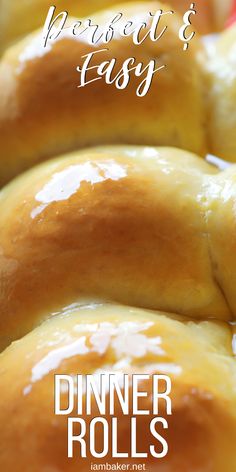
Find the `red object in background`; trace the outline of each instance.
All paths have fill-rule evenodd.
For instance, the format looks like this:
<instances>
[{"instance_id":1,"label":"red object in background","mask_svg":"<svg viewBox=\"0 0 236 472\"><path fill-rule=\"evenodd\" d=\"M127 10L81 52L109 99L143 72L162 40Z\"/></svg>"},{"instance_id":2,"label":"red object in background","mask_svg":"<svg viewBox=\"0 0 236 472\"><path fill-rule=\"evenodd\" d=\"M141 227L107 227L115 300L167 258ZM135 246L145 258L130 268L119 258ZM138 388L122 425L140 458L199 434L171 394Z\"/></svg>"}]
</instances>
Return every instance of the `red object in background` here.
<instances>
[{"instance_id":1,"label":"red object in background","mask_svg":"<svg viewBox=\"0 0 236 472\"><path fill-rule=\"evenodd\" d=\"M236 0L234 0L233 3L233 5L230 17L228 21L227 26L229 26L236 22Z\"/></svg>"}]
</instances>

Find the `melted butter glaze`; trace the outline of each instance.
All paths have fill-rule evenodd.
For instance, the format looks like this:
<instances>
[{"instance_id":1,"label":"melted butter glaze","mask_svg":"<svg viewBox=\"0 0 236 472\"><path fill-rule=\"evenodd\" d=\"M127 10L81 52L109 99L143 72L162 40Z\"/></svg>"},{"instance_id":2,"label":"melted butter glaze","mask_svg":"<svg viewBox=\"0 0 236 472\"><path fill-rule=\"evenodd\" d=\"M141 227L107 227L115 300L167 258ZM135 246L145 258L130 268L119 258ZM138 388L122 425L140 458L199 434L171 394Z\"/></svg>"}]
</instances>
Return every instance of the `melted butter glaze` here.
<instances>
[{"instance_id":1,"label":"melted butter glaze","mask_svg":"<svg viewBox=\"0 0 236 472\"><path fill-rule=\"evenodd\" d=\"M222 472L222 465L226 459L229 472L233 472L235 465L234 440L236 433L236 368L230 345L232 337L230 330L224 323L209 321L182 321L181 317L124 306L93 302L66 307L21 340L12 344L0 357L1 418L5 426L1 434L1 441L6 454L0 456L0 464L6 469L29 471L33 463L37 472L49 466L59 470L87 470L87 462L77 456L68 464L66 453L66 435L67 423L64 417L55 417L53 413L53 385L55 372L72 375L92 373L98 381L101 374L115 373L121 383L121 373L165 373L172 378L172 395L173 415L168 418L169 424L167 438L170 448L167 458L157 462L161 470L188 472L191 464L191 470ZM128 450L129 417L124 416L116 407L121 431L118 438L120 450ZM138 442L144 450L149 443L148 424L152 416L142 416L138 431ZM140 407L147 409L151 408L151 385L148 381L143 386L149 393L147 398L142 400ZM12 435L12 426L21 424L16 443ZM143 461L150 470L155 470L156 462L149 458ZM62 404L67 401L67 389L61 388ZM30 432L31 448L25 448L25 438ZM32 420L40 402L41 407L37 422ZM10 426L7 420L12 410L14 414ZM8 448L14 447L15 454L10 454ZM97 410L93 404L93 416ZM89 417L83 416L89 423ZM113 462L109 455L108 462ZM207 441L208 448L203 447Z\"/></svg>"},{"instance_id":2,"label":"melted butter glaze","mask_svg":"<svg viewBox=\"0 0 236 472\"><path fill-rule=\"evenodd\" d=\"M161 339L159 336L155 337L146 337L145 332L153 326L153 322L147 322L142 324L131 321L123 322L118 325L108 322L102 322L95 324L89 324L85 325L81 324L73 326L74 333L92 333L87 339L84 334L73 342L73 337L68 345L50 350L49 354L43 358L40 362L36 364L32 370L31 383L36 382L52 371L59 367L61 362L74 356L81 356L95 352L101 356L105 354L110 347L112 349L117 360L116 364L123 357L129 366L132 359L145 357L148 353L162 356L165 354L161 346ZM56 343L56 339L49 341L49 345ZM128 313L133 311L127 309Z\"/></svg>"},{"instance_id":3,"label":"melted butter glaze","mask_svg":"<svg viewBox=\"0 0 236 472\"><path fill-rule=\"evenodd\" d=\"M97 183L106 181L107 180L112 180L117 181L128 176L124 166L121 166L114 161L100 162L96 164L91 162L87 162L83 164L73 165L60 172L53 174L52 179L36 194L35 199L36 201L41 203L41 205L32 211L31 216L33 218L41 213L50 203L68 200L71 197L76 194L82 184L86 182L93 186Z\"/></svg>"}]
</instances>

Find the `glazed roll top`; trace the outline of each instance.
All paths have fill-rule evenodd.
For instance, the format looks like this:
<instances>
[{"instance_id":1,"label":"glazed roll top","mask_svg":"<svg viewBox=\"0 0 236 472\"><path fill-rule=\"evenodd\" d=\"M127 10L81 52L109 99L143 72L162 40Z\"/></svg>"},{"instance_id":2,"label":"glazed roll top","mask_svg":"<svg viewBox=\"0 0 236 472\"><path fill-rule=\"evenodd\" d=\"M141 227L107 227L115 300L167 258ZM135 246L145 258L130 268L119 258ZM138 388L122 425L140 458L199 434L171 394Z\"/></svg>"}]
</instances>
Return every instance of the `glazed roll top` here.
<instances>
[{"instance_id":1,"label":"glazed roll top","mask_svg":"<svg viewBox=\"0 0 236 472\"><path fill-rule=\"evenodd\" d=\"M89 145L108 144L141 144L174 146L204 155L206 151L206 118L204 110L204 82L201 61L203 50L200 40L196 37L187 51L183 52L183 44L179 39L178 34L183 19L176 14L162 16L159 25L159 32L168 27L165 34L156 42L151 41L149 35L142 45L135 45L131 37L125 37L118 34L120 23L115 23L115 38L108 44L91 45L89 41L90 35L89 30L77 38L65 33L60 35L45 48L41 30L31 35L7 51L4 55L0 64L0 136L1 148L0 171L0 185L5 183L23 170L31 167L36 163L57 155ZM116 58L112 79L118 74L126 60L133 57L145 67L153 57L157 59L156 68L167 66L154 74L152 84L148 93L142 99L136 95L137 89L145 78L145 74L140 77L135 76L135 71L131 72L129 84L124 90L118 90L114 83L108 86L103 78L80 88L80 74L76 69L84 64L84 56L90 52L97 53L89 65L94 66ZM119 5L124 15L123 21L133 20L135 26L146 20L147 27L143 34L151 27L152 18L149 13L165 7L160 2L142 2L135 5L130 4ZM103 27L118 11L110 9L94 16L93 21ZM98 77L97 68L89 71L88 80L92 80ZM68 25L74 21L69 18ZM98 53L102 49L108 49Z\"/></svg>"},{"instance_id":2,"label":"glazed roll top","mask_svg":"<svg viewBox=\"0 0 236 472\"><path fill-rule=\"evenodd\" d=\"M194 155L172 148L132 147L115 146L81 151L44 164L19 177L5 188L0 195L0 211L1 227L0 234L1 260L0 329L3 345L27 332L51 313L84 297L113 300L117 302L178 313L199 318L210 317L228 321L236 316L235 282L235 239L234 235L235 219L235 166L221 172Z\"/></svg>"},{"instance_id":3,"label":"glazed roll top","mask_svg":"<svg viewBox=\"0 0 236 472\"><path fill-rule=\"evenodd\" d=\"M149 454L147 458L119 458L119 464L145 463L147 470L174 471L188 472L227 471L232 472L236 466L235 448L236 432L236 368L232 348L232 332L228 325L211 321L194 322L165 314L115 305L90 303L84 306L70 306L51 318L18 342L12 344L0 357L0 378L1 440L2 452L0 458L1 467L5 470L42 472L48 470L87 471L95 460L87 447L87 458L81 458L80 443L75 442L73 448L73 459L67 459L67 417L54 415L54 374L74 376L74 407L69 416L77 417L77 395L81 395L80 384L76 383L78 371L81 375L93 374L95 380L99 383L101 376L115 375L123 393L122 374L129 374L130 384L133 374L147 374L146 380L140 381L139 391L147 392L147 396L139 399L139 409L150 411L149 415L137 416L137 446L139 452L148 453L150 445L154 442L156 451L162 447L151 435L149 423L153 417L152 402L152 374L167 374L171 380L172 415L167 417L165 400L160 401L158 414L168 420L168 429L163 429L162 425L156 430L168 443L169 449L166 457L157 459ZM118 451L130 453L131 407L128 415L124 415L116 401L114 414L118 419ZM85 420L87 430L85 440L89 443L89 426L92 418L99 415L93 399L92 414L87 416L84 409L81 418ZM68 382L62 382L60 392L61 409L68 409ZM103 450L103 435L97 427L94 439L97 451ZM110 465L118 461L109 455L105 459ZM111 418L108 411L105 416L111 429Z\"/></svg>"}]
</instances>

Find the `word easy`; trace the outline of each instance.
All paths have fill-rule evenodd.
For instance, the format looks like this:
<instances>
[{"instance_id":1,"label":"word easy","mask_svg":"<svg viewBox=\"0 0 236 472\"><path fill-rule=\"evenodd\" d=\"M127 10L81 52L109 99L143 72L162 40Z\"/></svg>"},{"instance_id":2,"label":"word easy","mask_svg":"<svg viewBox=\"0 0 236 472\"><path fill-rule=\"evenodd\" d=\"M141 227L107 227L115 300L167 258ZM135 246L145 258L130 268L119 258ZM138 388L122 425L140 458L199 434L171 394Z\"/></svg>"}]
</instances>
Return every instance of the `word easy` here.
<instances>
[{"instance_id":1,"label":"word easy","mask_svg":"<svg viewBox=\"0 0 236 472\"><path fill-rule=\"evenodd\" d=\"M80 74L80 83L77 88L83 87L96 81L104 79L106 84L110 85L114 84L117 89L124 90L129 84L132 72L136 77L144 77L142 81L139 84L136 90L136 95L139 97L144 97L150 89L153 80L154 74L166 67L163 65L156 67L157 63L156 59L151 59L147 65L145 65L141 62L136 63L136 60L133 56L125 60L120 70L115 72L117 61L116 57L109 60L102 61L100 64L92 65L94 56L109 51L109 49L103 49L91 52L83 56L84 62L82 66L78 66L77 70ZM90 71L90 78L88 75Z\"/></svg>"}]
</instances>

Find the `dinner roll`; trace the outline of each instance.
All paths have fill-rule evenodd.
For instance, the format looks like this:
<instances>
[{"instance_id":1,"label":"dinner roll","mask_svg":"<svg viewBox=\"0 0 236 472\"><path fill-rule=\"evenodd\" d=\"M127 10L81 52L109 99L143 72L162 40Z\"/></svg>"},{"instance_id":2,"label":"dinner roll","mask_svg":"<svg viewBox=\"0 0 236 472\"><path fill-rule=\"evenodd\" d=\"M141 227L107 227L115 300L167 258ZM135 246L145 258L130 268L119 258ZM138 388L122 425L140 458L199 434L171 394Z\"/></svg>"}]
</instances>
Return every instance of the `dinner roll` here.
<instances>
[{"instance_id":1,"label":"dinner roll","mask_svg":"<svg viewBox=\"0 0 236 472\"><path fill-rule=\"evenodd\" d=\"M1 255L0 276L2 287L0 294L0 331L3 345L29 331L44 318L46 313L57 311L58 307L76 302L78 298L89 297L112 300L116 302L177 313L198 318L213 317L223 320L233 319L236 313L236 301L233 289L235 281L234 227L235 223L235 167L230 171L220 172L196 156L174 148L130 147L113 146L82 151L43 164L18 178L3 189L0 195L0 241Z\"/></svg>"},{"instance_id":2,"label":"dinner roll","mask_svg":"<svg viewBox=\"0 0 236 472\"><path fill-rule=\"evenodd\" d=\"M92 463L125 464L145 464L146 470L165 472L210 472L234 472L236 467L235 445L236 435L236 367L232 349L232 333L229 325L210 321L194 322L190 320L183 322L180 318L161 313L114 305L90 303L84 306L71 306L58 313L19 341L12 344L0 357L0 401L1 441L0 464L1 470L18 472L67 471L88 472ZM75 376L82 375L92 374L98 383L102 374L108 377L112 372L120 383L121 374L129 374L130 383L132 374L149 374L149 379L140 381L139 389L147 393L147 397L139 398L139 409L150 411L148 415L137 416L137 437L138 451L148 452L153 440L157 450L159 445L149 433L149 424L152 418L152 374L164 374L170 377L172 384L171 394L172 406L172 415L167 417L165 400L160 402L159 415L168 420L168 430L159 427L158 431L168 443L168 455L158 459L149 454L147 458L112 458L110 453L100 461L91 456L88 446L86 459L81 457L80 444L74 441L72 459L68 459L67 442L67 416L54 415L54 388L55 374ZM130 453L130 429L131 413L124 415L116 400L115 415L118 419L118 451ZM62 408L66 409L68 405L68 383L61 383L60 393ZM99 416L93 400L92 405L92 415L87 416L84 409L80 418L84 419L88 431L92 417ZM103 451L103 435L98 427L94 439L97 451ZM81 389L75 383L74 409L69 416L77 418L76 398ZM107 410L105 417L111 429L111 418Z\"/></svg>"},{"instance_id":3,"label":"dinner roll","mask_svg":"<svg viewBox=\"0 0 236 472\"><path fill-rule=\"evenodd\" d=\"M175 15L166 15L160 19L160 32L166 24L169 28L160 41L152 42L149 36L142 45L134 45L132 37L119 37L107 45L90 46L87 37L60 36L44 49L41 33L35 33L7 51L0 64L0 136L1 148L0 171L0 186L22 171L43 160L82 147L101 144L141 144L174 146L204 155L206 151L206 118L204 110L204 84L202 68L202 46L197 36L187 51L183 52L183 43L179 40L178 31L183 19ZM141 61L146 66L152 58L157 58L157 67L167 66L155 73L149 92L143 97L136 96L137 88L145 78L145 74L141 77L137 77L131 72L130 82L126 89L118 90L114 84L110 85L106 84L103 78L79 89L80 75L75 68L85 63L81 56L108 46L110 51L99 52L90 64L99 64L103 61L118 58L112 77L121 69L125 60L131 57L136 57L136 64ZM145 19L150 27L151 18L148 13L162 7L159 2L141 2L136 5L126 4L120 6L126 19L133 19L136 25ZM114 12L110 9L97 15L96 21L100 26L113 17ZM92 80L97 77L97 70L91 70L89 77Z\"/></svg>"}]
</instances>

